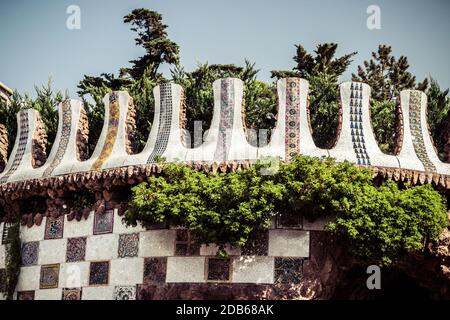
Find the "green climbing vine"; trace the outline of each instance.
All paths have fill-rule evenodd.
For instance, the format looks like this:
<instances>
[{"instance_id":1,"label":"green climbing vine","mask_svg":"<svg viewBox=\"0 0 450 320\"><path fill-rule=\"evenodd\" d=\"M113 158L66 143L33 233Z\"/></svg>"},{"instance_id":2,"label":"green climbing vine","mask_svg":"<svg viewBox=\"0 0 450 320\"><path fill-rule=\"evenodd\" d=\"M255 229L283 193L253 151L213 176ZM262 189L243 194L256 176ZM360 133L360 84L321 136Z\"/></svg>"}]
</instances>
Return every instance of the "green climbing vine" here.
<instances>
[{"instance_id":1,"label":"green climbing vine","mask_svg":"<svg viewBox=\"0 0 450 320\"><path fill-rule=\"evenodd\" d=\"M21 253L20 226L19 222L17 221L12 224L8 226L8 231L5 248L6 252L5 262L6 266L4 284L4 292L3 292L8 300L13 300L13 295L20 275Z\"/></svg>"},{"instance_id":2,"label":"green climbing vine","mask_svg":"<svg viewBox=\"0 0 450 320\"><path fill-rule=\"evenodd\" d=\"M126 223L134 225L139 221L146 226L158 223L189 228L197 242L202 244L217 243L221 249L228 243L234 246L244 246L252 232L268 228L274 215L279 214L305 217L312 220L324 216L333 216L332 222L327 225L327 230L348 243L349 248L358 258L385 265L393 263L401 254L422 249L427 239L436 239L448 224L445 199L429 185L417 186L399 185L391 181L376 186L370 169L357 167L347 162L338 163L331 159L321 159L299 156L286 164L280 163L278 170L271 175L261 174L265 169L262 162L246 170L230 173L209 173L199 172L181 164L163 164L162 174L132 188L132 196L125 217Z\"/></svg>"}]
</instances>

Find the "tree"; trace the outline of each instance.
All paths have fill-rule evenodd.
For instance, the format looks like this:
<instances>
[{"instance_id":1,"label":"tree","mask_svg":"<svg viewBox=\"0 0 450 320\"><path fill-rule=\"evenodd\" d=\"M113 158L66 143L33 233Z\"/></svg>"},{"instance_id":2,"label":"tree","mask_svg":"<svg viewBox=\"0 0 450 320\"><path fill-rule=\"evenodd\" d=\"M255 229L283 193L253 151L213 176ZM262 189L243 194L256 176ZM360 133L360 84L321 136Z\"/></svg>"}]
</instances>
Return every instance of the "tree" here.
<instances>
[{"instance_id":1,"label":"tree","mask_svg":"<svg viewBox=\"0 0 450 320\"><path fill-rule=\"evenodd\" d=\"M352 57L358 53L354 52L335 58L338 45L334 43L325 43L318 45L314 56L310 54L300 45L296 46L296 54L293 58L296 64L292 71L272 71L272 78L295 77L300 77L309 81L310 85L310 90L309 94L310 102L309 106L313 130L312 135L317 146L323 148L331 148L335 141L337 133L339 102L339 91L338 82L339 78L346 70L352 61Z\"/></svg>"},{"instance_id":2,"label":"tree","mask_svg":"<svg viewBox=\"0 0 450 320\"><path fill-rule=\"evenodd\" d=\"M446 127L445 118L449 112L449 107L448 90L442 91L438 84L433 78L425 79L420 83L416 84L416 78L412 73L408 71L409 65L407 57L403 56L397 59L392 54L392 49L390 46L380 45L377 52L372 52L372 59L364 62L362 66L358 66L358 74L352 74L353 81L361 81L370 85L372 90L371 97L371 114L374 133L381 150L387 153L393 152L395 145L395 110L397 103L396 99L402 90L411 89L421 90L427 93L428 97L428 123L440 157L443 161L445 159L444 148L446 141L444 134Z\"/></svg>"},{"instance_id":3,"label":"tree","mask_svg":"<svg viewBox=\"0 0 450 320\"><path fill-rule=\"evenodd\" d=\"M392 54L392 47L385 45L380 45L377 52L372 52L372 59L369 61L364 61L363 66L358 66L358 70L357 74L352 74L353 81L357 81L364 82L371 86L372 90L372 95L371 99L379 102L392 101L399 95L400 91L407 89L415 89L424 91L428 85L428 80L424 79L422 83L416 84L416 77L408 70L410 66L407 57L401 56L397 60Z\"/></svg>"}]
</instances>

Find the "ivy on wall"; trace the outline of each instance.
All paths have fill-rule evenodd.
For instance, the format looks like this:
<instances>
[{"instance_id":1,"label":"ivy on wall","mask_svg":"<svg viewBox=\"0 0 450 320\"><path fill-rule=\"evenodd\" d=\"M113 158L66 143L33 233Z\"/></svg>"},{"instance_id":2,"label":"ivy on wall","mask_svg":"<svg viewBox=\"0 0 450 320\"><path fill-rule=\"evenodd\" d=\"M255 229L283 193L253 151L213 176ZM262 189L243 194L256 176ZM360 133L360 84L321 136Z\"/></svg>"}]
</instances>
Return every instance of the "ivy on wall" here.
<instances>
[{"instance_id":1,"label":"ivy on wall","mask_svg":"<svg viewBox=\"0 0 450 320\"><path fill-rule=\"evenodd\" d=\"M330 158L322 159L299 156L287 164L280 163L279 170L271 175L262 175L263 164L257 164L246 170L230 173L209 173L198 172L181 164L164 164L162 174L132 188L132 196L125 217L126 223L134 225L139 221L146 226L162 223L189 228L197 241L202 244L217 243L221 249L228 243L234 246L244 246L252 232L268 228L275 214L304 216L310 219L333 215L333 221L327 225L327 230L349 244L349 249L360 259L384 265L392 264L401 254L422 249L426 240L435 240L448 225L445 199L429 185L418 186L398 185L393 182L385 182L378 186L374 183L370 169L357 167L347 162L339 163Z\"/></svg>"},{"instance_id":2,"label":"ivy on wall","mask_svg":"<svg viewBox=\"0 0 450 320\"><path fill-rule=\"evenodd\" d=\"M13 295L20 275L21 253L20 226L19 222L17 221L8 226L8 234L5 247L6 251L5 261L6 265L4 284L5 291L3 292L6 296L7 300L13 300Z\"/></svg>"}]
</instances>

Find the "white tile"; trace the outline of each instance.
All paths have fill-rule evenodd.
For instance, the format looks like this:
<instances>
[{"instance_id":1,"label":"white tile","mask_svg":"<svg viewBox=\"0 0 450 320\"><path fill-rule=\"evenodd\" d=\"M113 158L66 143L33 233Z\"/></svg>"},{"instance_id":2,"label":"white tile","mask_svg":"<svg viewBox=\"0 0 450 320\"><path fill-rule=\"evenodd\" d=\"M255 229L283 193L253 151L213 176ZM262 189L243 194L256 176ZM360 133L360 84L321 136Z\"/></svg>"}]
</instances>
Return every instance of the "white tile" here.
<instances>
[{"instance_id":1,"label":"white tile","mask_svg":"<svg viewBox=\"0 0 450 320\"><path fill-rule=\"evenodd\" d=\"M106 234L104 235L99 235L87 237L86 250L86 261L92 261L109 260L117 258L118 252L118 244L119 234Z\"/></svg>"},{"instance_id":2,"label":"white tile","mask_svg":"<svg viewBox=\"0 0 450 320\"><path fill-rule=\"evenodd\" d=\"M65 215L64 230L64 237L66 238L81 237L89 236L93 234L93 226L94 214L92 211L86 221L83 217L80 221L75 220L74 218L71 222L67 220L68 215Z\"/></svg>"},{"instance_id":3,"label":"white tile","mask_svg":"<svg viewBox=\"0 0 450 320\"><path fill-rule=\"evenodd\" d=\"M55 239L51 240L46 240L40 241L39 248L39 254L38 263L42 265L43 264L48 264L61 263L65 262L66 252L66 247L67 239Z\"/></svg>"},{"instance_id":4,"label":"white tile","mask_svg":"<svg viewBox=\"0 0 450 320\"><path fill-rule=\"evenodd\" d=\"M110 285L135 285L143 282L143 278L144 258L126 258L122 259L116 259L111 261L110 270Z\"/></svg>"},{"instance_id":5,"label":"white tile","mask_svg":"<svg viewBox=\"0 0 450 320\"><path fill-rule=\"evenodd\" d=\"M22 267L20 273L18 283L16 289L18 291L24 291L37 290L39 289L40 271L40 266L30 266L28 267Z\"/></svg>"},{"instance_id":6,"label":"white tile","mask_svg":"<svg viewBox=\"0 0 450 320\"><path fill-rule=\"evenodd\" d=\"M84 262L67 263L61 264L60 270L59 287L62 288L77 288L87 286L89 285L89 270L90 262Z\"/></svg>"},{"instance_id":7,"label":"white tile","mask_svg":"<svg viewBox=\"0 0 450 320\"><path fill-rule=\"evenodd\" d=\"M116 209L115 208L114 213L113 233L117 233L121 234L126 233L133 233L142 232L146 229L142 227L140 223L138 223L136 227L130 226L128 226L122 221L124 216L119 216L118 214L118 210Z\"/></svg>"},{"instance_id":8,"label":"white tile","mask_svg":"<svg viewBox=\"0 0 450 320\"><path fill-rule=\"evenodd\" d=\"M82 290L82 300L112 300L113 298L114 287L112 286L101 286L97 287L84 287Z\"/></svg>"},{"instance_id":9,"label":"white tile","mask_svg":"<svg viewBox=\"0 0 450 320\"><path fill-rule=\"evenodd\" d=\"M188 257L185 256L181 257L168 257L167 262L167 269L166 282L185 282L198 283L205 282L205 257Z\"/></svg>"},{"instance_id":10,"label":"white tile","mask_svg":"<svg viewBox=\"0 0 450 320\"><path fill-rule=\"evenodd\" d=\"M310 235L308 231L296 230L277 229L273 230L269 230L269 244L268 255L274 257L309 257L309 251Z\"/></svg>"},{"instance_id":11,"label":"white tile","mask_svg":"<svg viewBox=\"0 0 450 320\"><path fill-rule=\"evenodd\" d=\"M151 230L149 231L143 232L140 234L139 247L139 257L154 257L173 256L175 253L175 240L176 230Z\"/></svg>"},{"instance_id":12,"label":"white tile","mask_svg":"<svg viewBox=\"0 0 450 320\"><path fill-rule=\"evenodd\" d=\"M35 300L61 300L61 298L62 292L60 288L54 288L56 289L51 289L37 290L35 293Z\"/></svg>"},{"instance_id":13,"label":"white tile","mask_svg":"<svg viewBox=\"0 0 450 320\"><path fill-rule=\"evenodd\" d=\"M46 217L43 217L42 221L40 226L34 225L30 228L26 226L21 226L20 229L20 237L22 242L40 241L44 239L45 231Z\"/></svg>"},{"instance_id":14,"label":"white tile","mask_svg":"<svg viewBox=\"0 0 450 320\"><path fill-rule=\"evenodd\" d=\"M270 284L274 282L274 257L250 256L240 256L233 259L232 268L232 283L266 283Z\"/></svg>"}]
</instances>

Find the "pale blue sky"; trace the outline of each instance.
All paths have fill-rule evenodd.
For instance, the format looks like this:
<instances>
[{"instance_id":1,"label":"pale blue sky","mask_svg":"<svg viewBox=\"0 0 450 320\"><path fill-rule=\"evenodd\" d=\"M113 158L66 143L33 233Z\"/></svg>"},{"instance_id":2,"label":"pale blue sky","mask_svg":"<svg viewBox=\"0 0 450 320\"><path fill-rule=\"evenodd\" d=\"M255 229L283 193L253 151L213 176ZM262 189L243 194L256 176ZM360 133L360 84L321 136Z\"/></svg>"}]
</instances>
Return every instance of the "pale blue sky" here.
<instances>
[{"instance_id":1,"label":"pale blue sky","mask_svg":"<svg viewBox=\"0 0 450 320\"><path fill-rule=\"evenodd\" d=\"M449 33L450 29L450 0L414 0L277 0L145 0L114 1L110 0L42 0L38 1L20 0L0 0L0 80L10 87L19 91L33 93L35 85L45 84L51 75L56 89L68 89L71 96L76 96L76 85L84 74L97 75L103 72L117 72L119 68L128 65L128 61L141 55L142 51L134 46L133 33L122 21L124 16L134 8L144 7L162 13L165 23L169 25L169 36L181 47L181 61L187 70L192 70L198 62L243 64L245 58L255 62L262 80L269 80L270 70L279 69L291 69L293 65L294 45L300 43L311 51L320 42L338 42L340 55L354 50L359 52L349 70L340 80L348 80L359 64L370 56L380 43L392 45L396 55L407 54L413 71L420 80L430 74L438 80L442 87L450 87ZM373 3L381 7L382 30L369 31L366 27L367 7ZM81 8L81 30L70 31L66 27L66 8L73 3Z\"/></svg>"}]
</instances>

